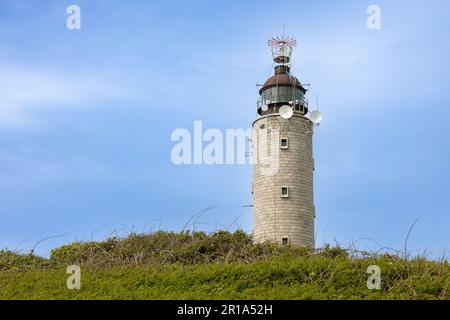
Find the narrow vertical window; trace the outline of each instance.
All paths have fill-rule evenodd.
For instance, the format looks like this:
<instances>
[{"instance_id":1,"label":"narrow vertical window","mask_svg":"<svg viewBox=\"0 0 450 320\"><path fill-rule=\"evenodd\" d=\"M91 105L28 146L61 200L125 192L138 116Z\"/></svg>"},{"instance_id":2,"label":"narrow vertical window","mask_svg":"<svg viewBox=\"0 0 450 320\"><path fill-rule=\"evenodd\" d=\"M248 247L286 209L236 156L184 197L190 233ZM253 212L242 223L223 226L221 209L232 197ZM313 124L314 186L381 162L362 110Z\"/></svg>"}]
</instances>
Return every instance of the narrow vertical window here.
<instances>
[{"instance_id":1,"label":"narrow vertical window","mask_svg":"<svg viewBox=\"0 0 450 320\"><path fill-rule=\"evenodd\" d=\"M289 196L289 192L288 187L282 187L281 190L281 197L284 198L288 198Z\"/></svg>"}]
</instances>

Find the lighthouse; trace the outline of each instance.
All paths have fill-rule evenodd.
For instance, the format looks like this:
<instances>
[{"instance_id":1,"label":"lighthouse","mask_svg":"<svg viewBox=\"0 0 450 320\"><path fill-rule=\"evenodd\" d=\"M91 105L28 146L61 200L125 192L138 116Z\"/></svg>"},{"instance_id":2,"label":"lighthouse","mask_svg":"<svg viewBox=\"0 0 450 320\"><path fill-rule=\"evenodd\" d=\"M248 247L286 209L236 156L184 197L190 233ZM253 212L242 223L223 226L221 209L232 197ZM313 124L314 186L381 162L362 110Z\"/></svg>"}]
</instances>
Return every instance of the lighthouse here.
<instances>
[{"instance_id":1,"label":"lighthouse","mask_svg":"<svg viewBox=\"0 0 450 320\"><path fill-rule=\"evenodd\" d=\"M272 52L274 68L274 74L266 80L259 91L259 98L257 102L257 116L253 124L252 142L253 150L253 183L252 187L253 199L253 238L256 243L268 242L313 247L315 242L314 225L316 216L313 192L313 181L314 163L312 138L315 125L321 121L321 114L317 111L310 113L306 96L307 86L302 84L291 72L291 61L293 49L296 45L296 40L292 38L283 36L270 39L268 44Z\"/></svg>"}]
</instances>

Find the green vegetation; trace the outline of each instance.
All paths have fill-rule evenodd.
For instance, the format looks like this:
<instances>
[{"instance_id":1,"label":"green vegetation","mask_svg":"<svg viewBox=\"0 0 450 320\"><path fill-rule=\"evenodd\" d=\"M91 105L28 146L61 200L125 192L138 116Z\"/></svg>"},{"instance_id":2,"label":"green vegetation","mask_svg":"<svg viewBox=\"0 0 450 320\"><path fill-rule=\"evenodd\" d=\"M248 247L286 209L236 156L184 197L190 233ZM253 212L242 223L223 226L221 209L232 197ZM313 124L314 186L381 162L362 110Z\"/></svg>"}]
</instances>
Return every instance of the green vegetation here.
<instances>
[{"instance_id":1,"label":"green vegetation","mask_svg":"<svg viewBox=\"0 0 450 320\"><path fill-rule=\"evenodd\" d=\"M132 234L125 239L112 238L103 242L74 243L53 250L49 259L28 255L20 255L7 251L0 251L0 299L450 299L450 267L447 261L428 261L422 258L407 260L387 254L378 255L335 248L327 246L320 250L270 244L252 244L251 238L242 231L232 233L219 232L209 235L202 233L177 233L161 232L145 235ZM66 267L74 264L81 265L81 290L68 290L66 286ZM369 275L366 271L369 265L378 265L381 270L381 290L368 290L366 284Z\"/></svg>"}]
</instances>

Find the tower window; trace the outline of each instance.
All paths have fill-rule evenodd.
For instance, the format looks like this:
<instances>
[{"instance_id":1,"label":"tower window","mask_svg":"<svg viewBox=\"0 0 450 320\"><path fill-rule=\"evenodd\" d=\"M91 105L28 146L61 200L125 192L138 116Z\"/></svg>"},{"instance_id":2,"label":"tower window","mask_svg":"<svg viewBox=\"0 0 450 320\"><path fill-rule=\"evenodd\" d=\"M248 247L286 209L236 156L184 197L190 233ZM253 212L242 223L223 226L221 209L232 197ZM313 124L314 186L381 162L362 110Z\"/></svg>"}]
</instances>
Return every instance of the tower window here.
<instances>
[{"instance_id":1,"label":"tower window","mask_svg":"<svg viewBox=\"0 0 450 320\"><path fill-rule=\"evenodd\" d=\"M281 197L284 198L288 198L289 196L289 188L287 187L282 187L281 190Z\"/></svg>"},{"instance_id":2,"label":"tower window","mask_svg":"<svg viewBox=\"0 0 450 320\"><path fill-rule=\"evenodd\" d=\"M289 238L287 237L283 237L281 241L281 244L284 245L288 245L289 243Z\"/></svg>"},{"instance_id":3,"label":"tower window","mask_svg":"<svg viewBox=\"0 0 450 320\"><path fill-rule=\"evenodd\" d=\"M288 144L288 139L286 138L281 138L280 143L280 148L283 149L288 149L289 145Z\"/></svg>"}]
</instances>

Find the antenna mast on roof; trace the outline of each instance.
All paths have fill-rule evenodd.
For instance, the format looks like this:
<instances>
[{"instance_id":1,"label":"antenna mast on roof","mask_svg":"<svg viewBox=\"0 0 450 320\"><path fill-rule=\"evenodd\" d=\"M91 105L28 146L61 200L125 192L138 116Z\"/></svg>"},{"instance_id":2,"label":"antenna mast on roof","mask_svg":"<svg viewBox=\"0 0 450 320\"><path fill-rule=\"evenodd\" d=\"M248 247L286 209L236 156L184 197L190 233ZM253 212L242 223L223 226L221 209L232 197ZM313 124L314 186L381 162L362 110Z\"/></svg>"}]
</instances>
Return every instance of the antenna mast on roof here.
<instances>
[{"instance_id":1,"label":"antenna mast on roof","mask_svg":"<svg viewBox=\"0 0 450 320\"><path fill-rule=\"evenodd\" d=\"M297 45L297 41L293 38L285 35L283 30L283 37L273 37L268 41L268 45L271 49L274 61L278 64L286 65L290 62L292 55L293 48Z\"/></svg>"}]
</instances>

